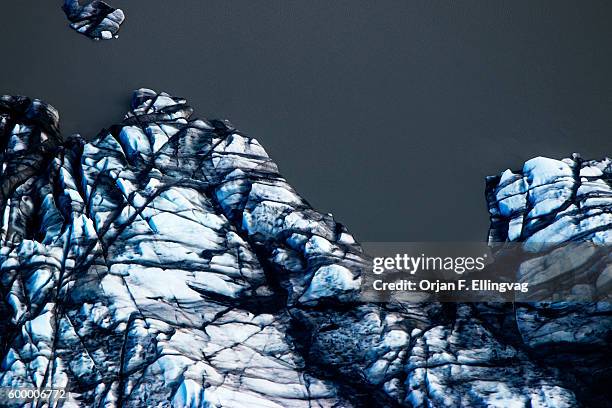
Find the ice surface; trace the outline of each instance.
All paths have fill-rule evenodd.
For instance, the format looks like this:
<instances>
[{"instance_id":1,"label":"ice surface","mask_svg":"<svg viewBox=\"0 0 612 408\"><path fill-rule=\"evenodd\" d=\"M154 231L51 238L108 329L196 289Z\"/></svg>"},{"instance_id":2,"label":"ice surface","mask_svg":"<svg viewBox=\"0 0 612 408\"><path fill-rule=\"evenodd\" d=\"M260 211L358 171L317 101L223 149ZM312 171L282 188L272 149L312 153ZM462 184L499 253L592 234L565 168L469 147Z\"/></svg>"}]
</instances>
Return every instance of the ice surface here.
<instances>
[{"instance_id":1,"label":"ice surface","mask_svg":"<svg viewBox=\"0 0 612 408\"><path fill-rule=\"evenodd\" d=\"M67 407L131 407L154 406L193 407L266 407L527 406L538 407L603 406L608 400L600 380L609 375L610 308L607 304L373 304L361 302L357 294L368 259L351 233L331 216L312 209L282 177L262 146L224 121L195 119L186 100L143 88L134 93L132 105L123 122L93 140L62 142L56 110L37 100L8 96L0 98L0 136L3 143L0 207L3 217L0 240L0 301L1 386L70 386L72 398L57 405ZM610 242L610 160L585 161L576 157L562 161L540 158L527 162L523 171L508 171L487 181L492 241L560 242L568 240ZM610 284L608 268L592 285L602 287ZM543 269L542 278L553 272Z\"/></svg>"}]
</instances>

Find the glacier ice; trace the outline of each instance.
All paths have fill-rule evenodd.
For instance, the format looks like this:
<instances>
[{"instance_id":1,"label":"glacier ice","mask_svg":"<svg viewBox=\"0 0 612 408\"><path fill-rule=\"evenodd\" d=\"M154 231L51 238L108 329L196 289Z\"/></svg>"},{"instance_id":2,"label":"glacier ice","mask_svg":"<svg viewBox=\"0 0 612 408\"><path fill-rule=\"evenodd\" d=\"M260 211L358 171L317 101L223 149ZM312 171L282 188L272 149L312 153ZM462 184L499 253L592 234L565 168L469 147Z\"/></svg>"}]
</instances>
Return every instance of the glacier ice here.
<instances>
[{"instance_id":1,"label":"glacier ice","mask_svg":"<svg viewBox=\"0 0 612 408\"><path fill-rule=\"evenodd\" d=\"M314 209L285 181L261 145L225 121L197 119L184 99L142 88L134 93L131 108L123 120L88 142L79 137L61 138L58 112L34 98L4 96L0 100L0 139L2 143L0 258L0 386L69 386L71 397L52 406L163 407L282 407L515 406L550 407L605 406L609 393L604 385L610 376L610 306L605 303L494 304L366 303L359 300L359 280L368 262L358 243L343 225ZM488 179L487 190L491 221L490 241L610 241L611 160L585 161L576 157L560 161L539 158L528 162L522 171L510 171ZM609 282L609 270L600 283Z\"/></svg>"}]
</instances>

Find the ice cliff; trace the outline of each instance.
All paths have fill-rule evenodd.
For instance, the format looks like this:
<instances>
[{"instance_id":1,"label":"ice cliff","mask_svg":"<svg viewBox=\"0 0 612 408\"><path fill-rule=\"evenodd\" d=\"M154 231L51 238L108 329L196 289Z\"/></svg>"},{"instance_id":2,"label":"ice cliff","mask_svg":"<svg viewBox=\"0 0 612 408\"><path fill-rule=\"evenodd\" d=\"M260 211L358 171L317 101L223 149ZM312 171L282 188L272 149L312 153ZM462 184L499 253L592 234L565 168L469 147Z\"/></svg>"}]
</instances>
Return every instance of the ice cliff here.
<instances>
[{"instance_id":1,"label":"ice cliff","mask_svg":"<svg viewBox=\"0 0 612 408\"><path fill-rule=\"evenodd\" d=\"M4 96L0 100L1 185L0 196L0 387L69 387L70 399L51 402L51 406L76 407L410 407L555 407L604 406L609 401L611 310L608 303L490 304L374 304L359 302L360 277L368 262L352 235L330 215L317 212L287 184L260 144L225 121L196 119L186 100L142 88L134 93L131 108L120 125L111 126L89 142L77 137L61 138L58 113L50 106L33 98ZM609 159L589 162L576 158L560 161L540 158L527 162L523 170L487 179L487 196L492 220L491 241L612 241L612 166Z\"/></svg>"}]
</instances>

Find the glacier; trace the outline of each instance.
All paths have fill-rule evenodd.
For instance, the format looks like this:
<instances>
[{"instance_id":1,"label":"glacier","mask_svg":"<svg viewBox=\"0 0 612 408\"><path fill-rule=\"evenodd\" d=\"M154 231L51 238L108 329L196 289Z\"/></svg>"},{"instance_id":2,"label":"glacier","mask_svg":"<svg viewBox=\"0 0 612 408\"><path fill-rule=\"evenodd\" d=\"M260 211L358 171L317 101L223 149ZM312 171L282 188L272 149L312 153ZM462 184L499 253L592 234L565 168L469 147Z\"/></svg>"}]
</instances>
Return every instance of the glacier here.
<instances>
[{"instance_id":1,"label":"glacier","mask_svg":"<svg viewBox=\"0 0 612 408\"><path fill-rule=\"evenodd\" d=\"M2 143L0 257L0 387L68 387L70 397L31 405L15 400L2 401L7 406L106 407L595 407L609 404L612 310L608 302L498 303L367 303L359 300L360 281L369 259L345 226L312 208L286 181L259 142L236 129L227 121L198 119L185 99L143 88L133 93L130 109L121 123L110 127L91 140L61 136L58 113L51 105L28 97L4 96L0 98L0 139ZM527 247L572 241L606 243L612 241L612 160L588 161L576 156L562 160L539 158L528 161L520 172L510 170L487 179L485 192L491 219L490 242L524 242ZM599 277L595 285L610 285L612 266Z\"/></svg>"}]
</instances>

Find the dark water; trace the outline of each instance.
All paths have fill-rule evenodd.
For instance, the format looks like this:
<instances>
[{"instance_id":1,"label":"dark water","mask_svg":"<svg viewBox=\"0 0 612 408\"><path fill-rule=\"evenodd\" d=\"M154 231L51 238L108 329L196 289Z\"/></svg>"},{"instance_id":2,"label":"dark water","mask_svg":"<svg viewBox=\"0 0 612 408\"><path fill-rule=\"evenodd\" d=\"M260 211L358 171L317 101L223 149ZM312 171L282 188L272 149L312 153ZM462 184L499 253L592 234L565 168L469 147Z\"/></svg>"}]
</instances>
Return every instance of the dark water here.
<instances>
[{"instance_id":1,"label":"dark water","mask_svg":"<svg viewBox=\"0 0 612 408\"><path fill-rule=\"evenodd\" d=\"M120 120L127 107L131 90L143 86L187 97L200 115L212 118L228 118L242 130L261 141L288 179L317 209L333 213L363 241L426 240L476 240L484 238L488 224L483 195L483 176L521 165L523 161L537 155L563 157L577 151L592 159L612 154L612 2L471 2L387 0L369 1L135 0L109 1L125 10L127 18L119 40L95 43L67 28L59 0L6 1L0 7L0 92L34 96L45 99L61 110L63 132L94 136L100 128Z\"/></svg>"}]
</instances>

